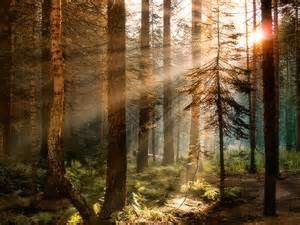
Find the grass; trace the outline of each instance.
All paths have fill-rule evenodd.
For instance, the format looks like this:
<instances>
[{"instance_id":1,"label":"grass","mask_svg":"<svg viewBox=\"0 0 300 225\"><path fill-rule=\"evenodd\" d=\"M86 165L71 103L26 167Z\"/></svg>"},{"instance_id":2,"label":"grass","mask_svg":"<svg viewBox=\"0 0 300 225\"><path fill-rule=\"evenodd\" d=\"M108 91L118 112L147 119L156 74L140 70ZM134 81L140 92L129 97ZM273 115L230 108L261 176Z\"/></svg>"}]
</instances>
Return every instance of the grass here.
<instances>
[{"instance_id":1,"label":"grass","mask_svg":"<svg viewBox=\"0 0 300 225\"><path fill-rule=\"evenodd\" d=\"M207 202L219 200L219 190L200 177L210 174L217 177L219 169L218 156L213 159L203 161L204 170L197 175L197 181L182 185L186 162L184 160L177 164L170 166L162 166L157 163L152 162L146 170L142 173L137 174L135 171L135 162L128 163L127 188L127 205L124 210L114 215L116 221L134 222L139 221L155 221L160 222L173 221L173 216L161 210L167 201L179 193ZM103 171L92 167L86 167L77 162L73 162L67 169L67 176L75 187L82 192L84 196L88 199L89 204L93 205L96 212L100 212L105 190L105 175ZM31 170L30 165L15 162L7 160L0 160L0 187L2 193L10 193L19 190L27 191L30 187L31 178ZM231 176L242 175L248 173L249 158L249 150L242 151L231 151L225 153L225 160L226 174ZM15 214L7 219L14 224L28 224L32 223L45 224L57 219L57 214L50 212L34 212L29 215ZM281 170L295 171L300 169L300 153L293 151L280 150L280 162ZM241 195L241 191L239 187L230 187L225 190L226 200L238 199ZM68 224L71 225L80 224L81 218L72 206ZM261 173L264 171L264 154L257 151L256 158L257 171ZM43 177L45 172L39 169L38 174L38 181L41 188Z\"/></svg>"},{"instance_id":2,"label":"grass","mask_svg":"<svg viewBox=\"0 0 300 225\"><path fill-rule=\"evenodd\" d=\"M186 192L189 196L206 201L206 202L219 201L220 197L220 194L219 189L203 180L198 180L194 182L189 182L188 184L184 185L181 186L181 191L184 195ZM234 200L240 197L241 195L241 189L238 187L227 187L229 188L225 188L225 199L228 200Z\"/></svg>"},{"instance_id":3,"label":"grass","mask_svg":"<svg viewBox=\"0 0 300 225\"><path fill-rule=\"evenodd\" d=\"M249 170L249 154L250 150L234 151L225 152L225 168L226 174L230 176L241 175L247 174ZM300 153L295 151L280 150L279 160L280 162L280 169L284 171L296 171L300 169ZM264 173L264 153L257 151L255 157L256 166L258 173ZM210 161L211 164L210 167L214 167L213 171L219 172L219 159L218 156Z\"/></svg>"}]
</instances>

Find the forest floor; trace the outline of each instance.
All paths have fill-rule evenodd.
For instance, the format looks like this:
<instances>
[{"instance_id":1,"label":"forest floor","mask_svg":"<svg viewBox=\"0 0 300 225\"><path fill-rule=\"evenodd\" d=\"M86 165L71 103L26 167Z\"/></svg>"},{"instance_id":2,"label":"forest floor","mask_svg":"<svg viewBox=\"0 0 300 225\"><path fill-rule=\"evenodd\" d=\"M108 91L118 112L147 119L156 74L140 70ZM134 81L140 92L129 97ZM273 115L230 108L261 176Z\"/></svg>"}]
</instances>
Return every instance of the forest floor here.
<instances>
[{"instance_id":1,"label":"forest floor","mask_svg":"<svg viewBox=\"0 0 300 225\"><path fill-rule=\"evenodd\" d=\"M214 173L215 169L201 172L197 175L195 185L188 188L185 177L186 169L178 165L167 167L161 167L154 165L147 170L140 174L135 174L132 166L128 182L128 206L115 218L122 224L148 224L219 225L300 225L300 172L282 172L282 178L277 183L277 193L278 217L267 218L262 215L263 209L264 177L262 171L255 175L246 174L246 171L230 171L232 175L228 175L226 179L226 186L232 194L225 203L220 203L213 197L218 196L218 175ZM26 192L25 184L31 180L25 176L20 179L18 175L15 182L8 186L4 180L3 187L12 186L17 190L9 194L0 194L0 225L29 225L33 224L62 225L76 225L81 224L79 215L66 199L61 199L53 201L38 198L34 199L30 195L23 196ZM99 209L105 186L105 179L98 177L96 173L92 176L90 171L78 166L68 170L73 182L85 196L89 198L91 203ZM15 188L17 180L19 185Z\"/></svg>"},{"instance_id":2,"label":"forest floor","mask_svg":"<svg viewBox=\"0 0 300 225\"><path fill-rule=\"evenodd\" d=\"M282 179L277 182L277 197L278 215L275 217L271 217L267 218L262 215L263 209L264 177L261 175L246 175L230 177L227 178L227 186L237 186L242 188L241 198L233 202L229 202L224 204L205 204L199 206L199 202L195 202L188 200L180 207L175 214L181 224L207 225L300 225L300 173L288 173L286 172L282 174ZM174 206L174 208L178 208L178 206Z\"/></svg>"}]
</instances>

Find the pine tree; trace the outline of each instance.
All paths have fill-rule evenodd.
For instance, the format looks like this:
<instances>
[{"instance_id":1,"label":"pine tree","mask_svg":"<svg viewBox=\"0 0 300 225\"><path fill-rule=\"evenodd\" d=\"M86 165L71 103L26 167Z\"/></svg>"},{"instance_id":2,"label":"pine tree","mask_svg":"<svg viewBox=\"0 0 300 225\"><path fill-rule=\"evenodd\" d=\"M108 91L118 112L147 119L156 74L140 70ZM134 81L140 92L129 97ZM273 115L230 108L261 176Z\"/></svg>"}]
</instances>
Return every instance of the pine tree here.
<instances>
[{"instance_id":1,"label":"pine tree","mask_svg":"<svg viewBox=\"0 0 300 225\"><path fill-rule=\"evenodd\" d=\"M50 118L48 132L48 166L51 176L55 177L55 184L60 193L70 200L70 201L79 212L83 220L87 224L95 224L96 217L94 211L87 204L85 200L79 192L75 190L69 180L65 176L65 172L63 156L63 147L62 140L63 136L64 108L64 68L61 41L62 32L61 31L62 19L61 0L51 0L50 25L50 53L51 59L50 68L50 72L52 83L51 82L53 97L50 112Z\"/></svg>"},{"instance_id":2,"label":"pine tree","mask_svg":"<svg viewBox=\"0 0 300 225\"><path fill-rule=\"evenodd\" d=\"M151 105L149 84L150 74L149 68L150 48L150 4L149 0L142 0L141 15L141 32L140 36L141 48L141 80L142 84L140 96L140 101L139 124L139 138L137 160L137 172L143 172L144 168L148 166L148 155L149 131L151 115Z\"/></svg>"},{"instance_id":3,"label":"pine tree","mask_svg":"<svg viewBox=\"0 0 300 225\"><path fill-rule=\"evenodd\" d=\"M171 75L169 69L170 69L171 51L171 0L164 0L163 7L164 14L163 19L163 48L164 46L163 53L164 70L163 93L163 113L164 135L164 144L163 163L166 165L170 164L174 162L174 152L173 129L172 106L172 80Z\"/></svg>"},{"instance_id":4,"label":"pine tree","mask_svg":"<svg viewBox=\"0 0 300 225\"><path fill-rule=\"evenodd\" d=\"M247 138L245 131L249 126L244 120L249 113L247 109L239 103L236 98L237 93L248 93L250 88L245 76L246 70L235 66L234 62L240 59L239 55L236 51L237 38L239 35L234 30L233 24L222 24L221 17L227 16L227 13L222 14L221 7L225 2L218 0L214 11L216 15L212 29L216 37L217 46L215 49L215 57L211 60L200 67L195 67L187 77L192 83L186 87L185 91L195 96L189 107L201 104L201 109L205 112L210 112L209 117L206 123L206 129L218 130L219 142L220 166L220 192L221 200L224 200L225 184L224 146L224 136L230 137Z\"/></svg>"},{"instance_id":5,"label":"pine tree","mask_svg":"<svg viewBox=\"0 0 300 225\"><path fill-rule=\"evenodd\" d=\"M256 171L255 152L257 147L256 146L256 135L257 137L256 130L256 117L257 109L256 111L257 97L257 61L258 57L257 50L257 45L254 41L253 45L252 60L251 87L250 94L251 92L250 101L250 146L251 150L250 159L250 173L255 173ZM256 4L256 0L253 0L253 32L256 33L257 29L257 20L256 11L257 9Z\"/></svg>"},{"instance_id":6,"label":"pine tree","mask_svg":"<svg viewBox=\"0 0 300 225\"><path fill-rule=\"evenodd\" d=\"M125 46L125 22L126 18L125 9L125 0L109 0L107 9L108 9L108 70L108 100L109 104L108 109L109 137L107 160L106 191L103 205L100 217L106 219L110 218L111 214L122 209L125 205L126 201L126 184L127 162L126 136L125 111L126 106L125 103L125 55L126 51Z\"/></svg>"},{"instance_id":7,"label":"pine tree","mask_svg":"<svg viewBox=\"0 0 300 225\"><path fill-rule=\"evenodd\" d=\"M190 135L189 158L189 164L187 173L189 180L193 178L193 174L197 172L196 169L201 163L200 157L200 153L198 158L197 153L201 151L200 146L200 105L192 105L191 108L191 120ZM202 0L193 0L192 3L192 58L194 66L200 65L201 52L200 47L201 49L201 30ZM197 96L192 96L192 100L193 102Z\"/></svg>"},{"instance_id":8,"label":"pine tree","mask_svg":"<svg viewBox=\"0 0 300 225\"><path fill-rule=\"evenodd\" d=\"M268 216L272 216L276 214L276 179L277 175L276 166L276 155L278 147L278 137L276 131L277 122L276 107L276 94L275 79L273 46L272 17L272 0L261 0L262 24L264 34L264 38L262 43L263 53L263 61L262 65L263 73L263 84L264 92L263 90L264 114L264 126L265 148L265 180L264 203L264 214Z\"/></svg>"}]
</instances>

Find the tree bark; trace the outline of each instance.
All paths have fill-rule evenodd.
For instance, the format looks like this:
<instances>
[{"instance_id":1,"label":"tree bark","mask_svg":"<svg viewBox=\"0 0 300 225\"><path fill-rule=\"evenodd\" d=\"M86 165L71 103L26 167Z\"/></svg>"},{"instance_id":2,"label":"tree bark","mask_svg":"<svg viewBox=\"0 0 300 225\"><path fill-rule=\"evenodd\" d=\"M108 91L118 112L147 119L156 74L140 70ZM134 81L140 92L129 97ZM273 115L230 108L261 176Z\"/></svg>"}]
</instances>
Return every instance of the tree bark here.
<instances>
[{"instance_id":1,"label":"tree bark","mask_svg":"<svg viewBox=\"0 0 300 225\"><path fill-rule=\"evenodd\" d=\"M279 29L278 20L278 2L277 0L273 0L274 20L274 63L275 83L275 100L276 106L275 110L276 116L276 121L274 125L275 131L277 136L275 146L276 145L278 146L275 150L275 167L277 176L279 176L280 172L279 163L279 120L280 102L279 103L280 97L280 86L279 69L280 71L279 65L280 61L279 60L279 36L278 31L279 33L278 27Z\"/></svg>"},{"instance_id":2,"label":"tree bark","mask_svg":"<svg viewBox=\"0 0 300 225\"><path fill-rule=\"evenodd\" d=\"M290 103L291 105L290 98L290 70L289 55L289 51L287 52L288 56L286 60L286 69L285 88L285 128L286 132L285 137L286 150L289 151L291 151L293 147L292 135L290 127L291 127L290 118Z\"/></svg>"},{"instance_id":3,"label":"tree bark","mask_svg":"<svg viewBox=\"0 0 300 225\"><path fill-rule=\"evenodd\" d=\"M296 128L296 149L299 153L300 149L300 30L298 14L298 1L295 1L295 13L296 17L295 19L296 23L295 30L296 56L296 100L297 113L296 114L297 119L295 120L297 121Z\"/></svg>"},{"instance_id":4,"label":"tree bark","mask_svg":"<svg viewBox=\"0 0 300 225\"><path fill-rule=\"evenodd\" d=\"M12 44L12 39L13 25L12 27L13 14L10 10L10 0L3 0L0 4L0 16L1 20L0 25L0 47L1 51L0 56L0 80L1 84L0 93L0 124L2 131L2 148L1 154L5 155L9 155L11 152L11 106L12 102L11 95L11 89L12 65L12 52L13 48Z\"/></svg>"},{"instance_id":5,"label":"tree bark","mask_svg":"<svg viewBox=\"0 0 300 225\"><path fill-rule=\"evenodd\" d=\"M85 224L95 224L96 218L94 211L87 204L85 200L80 193L75 190L69 180L65 178L64 162L62 157L63 155L63 142L62 144L63 136L64 114L64 68L61 44L61 26L62 22L61 5L61 0L51 0L50 27L50 53L51 57L50 72L52 83L53 98L50 110L50 118L48 132L48 165L50 172L55 178L55 182L60 193L68 198L74 206L79 212Z\"/></svg>"},{"instance_id":6,"label":"tree bark","mask_svg":"<svg viewBox=\"0 0 300 225\"><path fill-rule=\"evenodd\" d=\"M220 28L220 9L219 0L217 2L217 8L218 6L217 13L217 39L218 43L217 64L217 73L216 77L217 95L217 108L218 120L219 140L219 144L220 164L220 183L219 187L220 191L220 197L221 201L224 201L225 195L225 174L224 153L224 129L223 112L222 95L221 91L220 64L219 65L221 47Z\"/></svg>"},{"instance_id":7,"label":"tree bark","mask_svg":"<svg viewBox=\"0 0 300 225\"><path fill-rule=\"evenodd\" d=\"M41 1L37 0L33 0L32 5L33 3L34 11L33 26L32 43L34 47L33 54L33 59L31 75L30 84L30 126L31 146L30 151L31 149L32 172L31 177L32 175L32 191L35 192L37 191L36 181L38 157L40 149L39 140L40 128L38 125L38 112L39 106L38 102L39 84L41 72L41 67L40 63L41 59L41 33L42 9L42 5Z\"/></svg>"},{"instance_id":8,"label":"tree bark","mask_svg":"<svg viewBox=\"0 0 300 225\"><path fill-rule=\"evenodd\" d=\"M256 173L255 150L256 152L256 135L257 137L256 130L256 114L257 94L257 46L255 42L253 44L253 53L252 66L251 89L250 93L251 97L250 102L251 100L250 109L250 147L251 151L250 156L250 173ZM253 32L256 33L257 27L256 9L257 10L256 4L256 0L253 0Z\"/></svg>"},{"instance_id":9,"label":"tree bark","mask_svg":"<svg viewBox=\"0 0 300 225\"><path fill-rule=\"evenodd\" d=\"M126 48L125 43L125 22L126 18L125 11L125 0L108 0L108 49L108 100L109 104L108 109L109 131L109 139L107 161L106 189L104 202L101 213L101 217L104 219L109 219L112 213L120 210L125 206L126 200L126 183L127 161L126 136L125 103L125 59Z\"/></svg>"},{"instance_id":10,"label":"tree bark","mask_svg":"<svg viewBox=\"0 0 300 225\"><path fill-rule=\"evenodd\" d=\"M264 125L265 147L265 180L264 203L264 214L267 216L274 216L276 213L276 179L277 175L276 166L276 155L278 147L278 136L276 130L277 123L276 106L276 90L275 83L276 81L274 67L273 40L272 23L272 0L261 0L262 22L262 26L264 34L264 37L262 45L263 51L263 61L262 65L263 73L263 91L264 99L263 97L264 107Z\"/></svg>"},{"instance_id":11,"label":"tree bark","mask_svg":"<svg viewBox=\"0 0 300 225\"><path fill-rule=\"evenodd\" d=\"M199 165L202 163L200 158L197 160L200 150L200 105L193 105L191 108L191 122L190 133L189 156L189 160L188 173L190 177L192 174L196 173L195 169L198 167L195 163L199 163ZM200 64L201 30L201 20L202 0L192 0L192 57L193 65L195 66ZM191 100L194 101L196 97L194 93ZM190 180L192 177L187 178Z\"/></svg>"},{"instance_id":12,"label":"tree bark","mask_svg":"<svg viewBox=\"0 0 300 225\"><path fill-rule=\"evenodd\" d=\"M141 51L141 80L142 84L140 96L140 101L139 124L139 138L137 160L137 172L143 172L144 168L148 166L149 130L150 121L151 117L151 104L149 96L150 87L150 83L149 76L151 75L149 71L150 53L150 5L149 0L142 0L141 15L141 32L140 37L141 47L140 45Z\"/></svg>"},{"instance_id":13,"label":"tree bark","mask_svg":"<svg viewBox=\"0 0 300 225\"><path fill-rule=\"evenodd\" d=\"M163 56L164 70L163 93L163 111L164 141L163 164L166 165L174 163L174 152L173 129L172 106L172 79L170 71L171 49L171 0L164 0L163 5L163 14L164 12L163 21Z\"/></svg>"},{"instance_id":14,"label":"tree bark","mask_svg":"<svg viewBox=\"0 0 300 225\"><path fill-rule=\"evenodd\" d=\"M44 0L42 4L42 60L42 115L41 113L42 119L42 125L41 148L41 153L42 161L47 161L47 148L48 150L47 141L47 136L49 116L49 107L51 95L50 88L49 72L50 68L49 66L50 58L50 53L49 55L50 47L50 42L49 38L50 28L50 14L51 0Z\"/></svg>"}]
</instances>

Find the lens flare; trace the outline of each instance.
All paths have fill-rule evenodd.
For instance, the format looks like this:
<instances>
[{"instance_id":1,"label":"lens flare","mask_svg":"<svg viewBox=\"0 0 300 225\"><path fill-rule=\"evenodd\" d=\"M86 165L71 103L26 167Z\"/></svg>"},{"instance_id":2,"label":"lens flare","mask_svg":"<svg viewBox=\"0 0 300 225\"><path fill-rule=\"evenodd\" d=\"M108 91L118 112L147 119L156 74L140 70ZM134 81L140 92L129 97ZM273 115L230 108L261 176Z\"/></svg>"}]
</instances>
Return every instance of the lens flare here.
<instances>
[{"instance_id":1,"label":"lens flare","mask_svg":"<svg viewBox=\"0 0 300 225\"><path fill-rule=\"evenodd\" d=\"M264 36L262 31L261 30L257 30L259 31L253 32L250 36L250 44L252 44L260 42L263 38L263 36Z\"/></svg>"}]
</instances>

